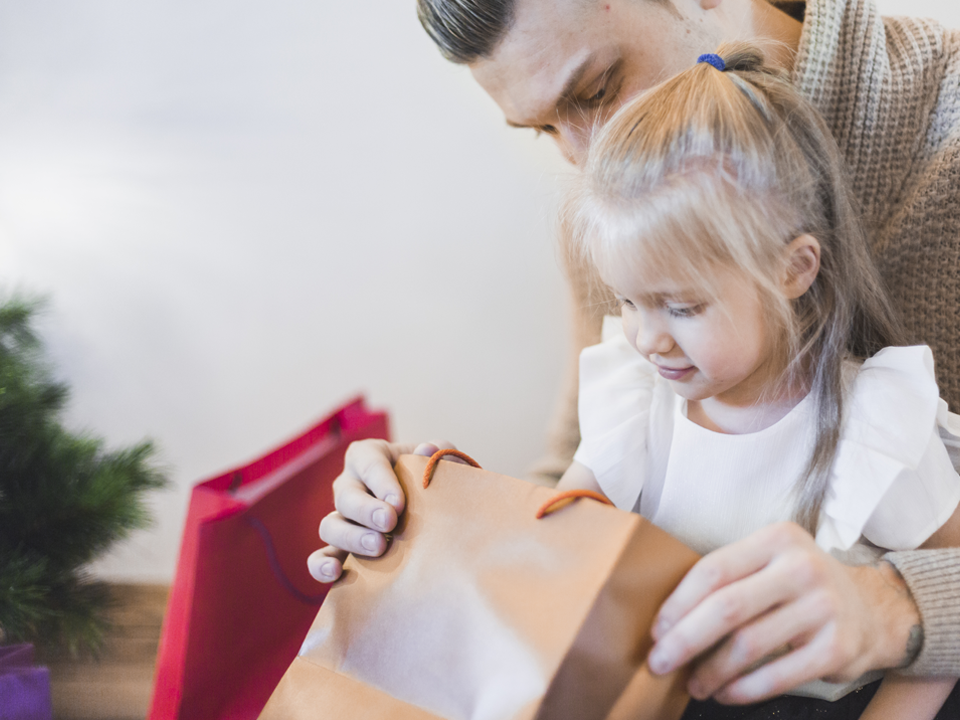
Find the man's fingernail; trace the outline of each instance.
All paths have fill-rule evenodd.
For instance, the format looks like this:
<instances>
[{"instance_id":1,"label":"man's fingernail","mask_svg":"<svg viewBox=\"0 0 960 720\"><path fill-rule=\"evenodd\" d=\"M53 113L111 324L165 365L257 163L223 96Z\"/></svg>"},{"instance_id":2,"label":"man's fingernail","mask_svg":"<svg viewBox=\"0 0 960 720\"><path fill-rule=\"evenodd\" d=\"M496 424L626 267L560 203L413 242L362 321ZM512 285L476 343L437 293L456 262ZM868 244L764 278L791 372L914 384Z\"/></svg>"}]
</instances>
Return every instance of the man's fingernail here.
<instances>
[{"instance_id":1,"label":"man's fingernail","mask_svg":"<svg viewBox=\"0 0 960 720\"><path fill-rule=\"evenodd\" d=\"M664 619L659 619L656 623L653 630L653 637L656 639L660 639L669 629L669 623Z\"/></svg>"},{"instance_id":2,"label":"man's fingernail","mask_svg":"<svg viewBox=\"0 0 960 720\"><path fill-rule=\"evenodd\" d=\"M370 533L363 535L361 539L361 544L363 548L369 551L376 551L378 548L377 535Z\"/></svg>"},{"instance_id":3,"label":"man's fingernail","mask_svg":"<svg viewBox=\"0 0 960 720\"><path fill-rule=\"evenodd\" d=\"M398 503L398 497L394 494L389 494L385 499L386 503L397 509Z\"/></svg>"},{"instance_id":4,"label":"man's fingernail","mask_svg":"<svg viewBox=\"0 0 960 720\"><path fill-rule=\"evenodd\" d=\"M385 509L381 508L375 510L372 517L374 523L377 528L381 530L386 530L387 515Z\"/></svg>"},{"instance_id":5,"label":"man's fingernail","mask_svg":"<svg viewBox=\"0 0 960 720\"><path fill-rule=\"evenodd\" d=\"M663 651L655 648L650 654L648 658L648 665L653 672L657 674L662 674L668 671L669 665L669 659Z\"/></svg>"},{"instance_id":6,"label":"man's fingernail","mask_svg":"<svg viewBox=\"0 0 960 720\"><path fill-rule=\"evenodd\" d=\"M701 700L705 699L703 692L703 688L697 680L691 679L688 683L688 692L693 698L697 700Z\"/></svg>"}]
</instances>

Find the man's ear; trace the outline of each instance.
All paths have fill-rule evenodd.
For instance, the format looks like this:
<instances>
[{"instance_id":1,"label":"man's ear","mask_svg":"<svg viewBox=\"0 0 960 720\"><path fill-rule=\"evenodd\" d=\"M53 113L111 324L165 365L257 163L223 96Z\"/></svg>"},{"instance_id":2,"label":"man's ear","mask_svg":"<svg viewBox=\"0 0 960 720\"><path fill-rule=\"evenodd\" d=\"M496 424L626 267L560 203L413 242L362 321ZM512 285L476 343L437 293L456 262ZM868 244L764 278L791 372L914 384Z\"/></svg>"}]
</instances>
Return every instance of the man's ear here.
<instances>
[{"instance_id":1,"label":"man's ear","mask_svg":"<svg viewBox=\"0 0 960 720\"><path fill-rule=\"evenodd\" d=\"M820 265L820 245L816 238L809 234L805 234L795 238L785 248L785 268L782 280L782 290L786 299L796 299L803 295L811 286L819 273Z\"/></svg>"}]
</instances>

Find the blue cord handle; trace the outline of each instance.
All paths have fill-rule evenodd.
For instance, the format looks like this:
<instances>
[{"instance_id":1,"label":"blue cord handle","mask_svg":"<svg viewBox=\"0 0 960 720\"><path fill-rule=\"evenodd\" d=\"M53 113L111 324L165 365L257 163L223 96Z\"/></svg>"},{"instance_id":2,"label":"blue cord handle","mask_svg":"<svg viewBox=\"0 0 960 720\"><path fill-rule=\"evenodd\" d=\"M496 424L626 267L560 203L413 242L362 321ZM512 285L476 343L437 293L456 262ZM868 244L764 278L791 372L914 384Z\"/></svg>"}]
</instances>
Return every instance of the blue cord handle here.
<instances>
[{"instance_id":1,"label":"blue cord handle","mask_svg":"<svg viewBox=\"0 0 960 720\"><path fill-rule=\"evenodd\" d=\"M308 595L300 591L287 576L280 564L276 549L269 531L262 521L254 517L247 517L246 521L257 531L264 545L270 567L276 579L291 595L304 604L320 606L327 592L316 595Z\"/></svg>"}]
</instances>

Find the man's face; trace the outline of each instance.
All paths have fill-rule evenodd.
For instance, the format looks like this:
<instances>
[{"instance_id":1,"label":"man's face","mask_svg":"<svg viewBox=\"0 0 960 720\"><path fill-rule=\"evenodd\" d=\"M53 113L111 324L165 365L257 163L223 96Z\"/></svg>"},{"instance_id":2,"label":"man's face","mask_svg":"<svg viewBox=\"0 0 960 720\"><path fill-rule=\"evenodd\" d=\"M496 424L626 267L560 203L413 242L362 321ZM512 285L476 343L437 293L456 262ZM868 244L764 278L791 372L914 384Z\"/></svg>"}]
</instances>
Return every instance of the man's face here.
<instances>
[{"instance_id":1,"label":"man's face","mask_svg":"<svg viewBox=\"0 0 960 720\"><path fill-rule=\"evenodd\" d=\"M721 36L712 18L696 0L674 0L667 5L651 0L516 0L514 22L490 57L470 64L472 75L501 108L509 125L531 128L552 136L569 162L578 163L584 158L591 133L628 99L693 64L699 54L715 50Z\"/></svg>"}]
</instances>

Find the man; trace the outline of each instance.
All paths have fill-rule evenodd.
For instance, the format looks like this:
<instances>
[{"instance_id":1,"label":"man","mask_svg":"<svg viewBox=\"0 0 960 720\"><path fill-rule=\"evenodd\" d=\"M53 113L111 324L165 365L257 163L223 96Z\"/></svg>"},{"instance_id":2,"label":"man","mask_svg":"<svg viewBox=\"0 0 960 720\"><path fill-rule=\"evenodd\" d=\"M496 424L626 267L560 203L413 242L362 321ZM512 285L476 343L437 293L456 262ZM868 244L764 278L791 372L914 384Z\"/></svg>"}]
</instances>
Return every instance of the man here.
<instances>
[{"instance_id":1,"label":"man","mask_svg":"<svg viewBox=\"0 0 960 720\"><path fill-rule=\"evenodd\" d=\"M762 0L420 0L420 15L426 29L448 59L465 64L502 109L508 124L549 134L570 162L582 161L593 129L629 98L693 63L698 55L731 40L748 40L766 47L771 60L790 73L794 83L821 110L845 154L880 268L913 338L934 347L941 390L953 409L960 409L960 323L956 309L960 291L960 34L921 20L882 21L868 0L817 0L773 6ZM868 670L901 667L915 675L960 676L960 550L892 552L877 566L849 568L818 550L809 535L790 524L771 527L703 558L661 609L649 664L658 673L695 660L690 686L692 696L739 704L769 697L813 678L852 680ZM331 545L310 557L311 572L325 582L339 577L344 550L374 556L381 554L404 500L390 466L401 452L430 453L439 443L417 447L371 441L352 446L335 489L338 512L322 520L321 537ZM600 311L585 269L568 268L577 302L576 334L580 347L598 341ZM787 654L758 668L753 661L777 650L757 630L757 620L778 607L797 631ZM574 389L552 440L554 472L563 472L578 442Z\"/></svg>"}]
</instances>

